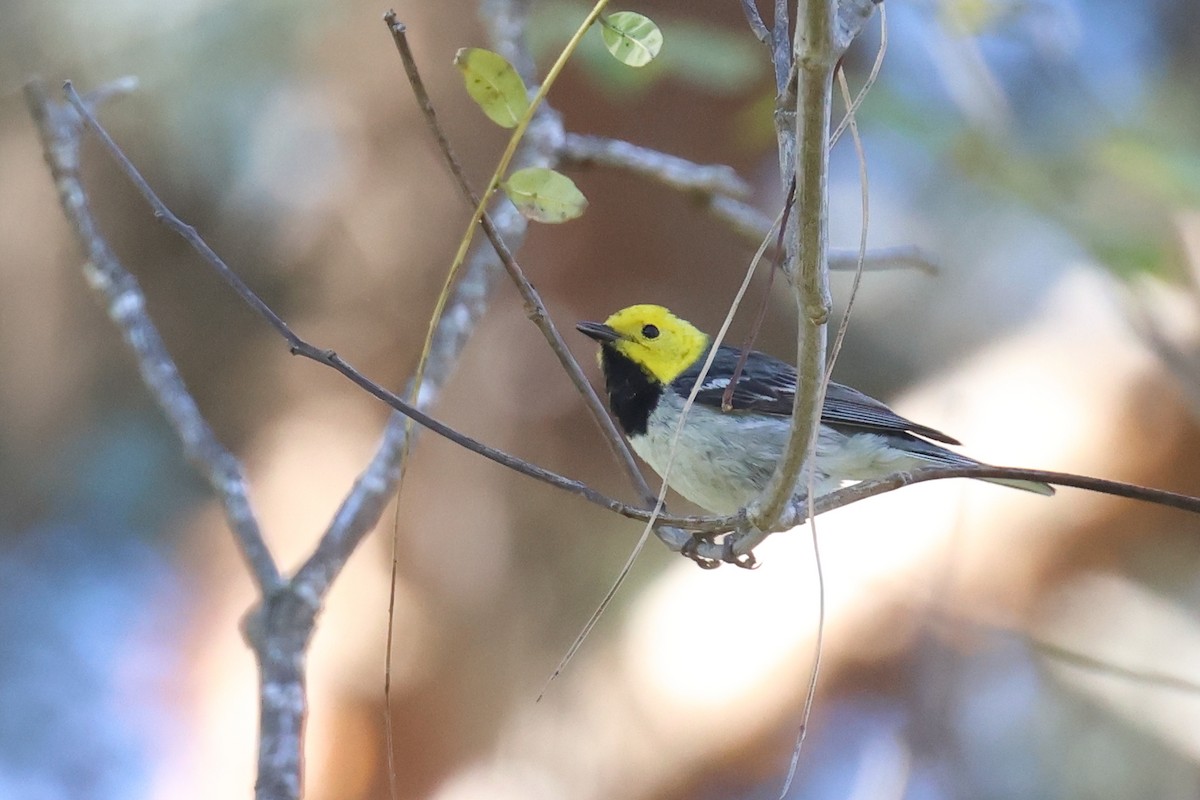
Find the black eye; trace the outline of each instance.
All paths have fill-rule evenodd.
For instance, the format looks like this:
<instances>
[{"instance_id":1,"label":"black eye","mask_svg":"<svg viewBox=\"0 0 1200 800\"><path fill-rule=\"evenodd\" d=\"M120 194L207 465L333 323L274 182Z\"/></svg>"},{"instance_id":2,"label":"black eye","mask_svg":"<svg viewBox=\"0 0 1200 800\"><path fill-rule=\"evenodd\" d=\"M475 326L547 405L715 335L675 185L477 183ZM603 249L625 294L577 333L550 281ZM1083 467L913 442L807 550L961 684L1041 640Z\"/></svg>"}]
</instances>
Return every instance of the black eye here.
<instances>
[{"instance_id":1,"label":"black eye","mask_svg":"<svg viewBox=\"0 0 1200 800\"><path fill-rule=\"evenodd\" d=\"M656 326L652 324L647 324L641 329L642 337L649 339L653 339L658 337L660 332Z\"/></svg>"}]
</instances>

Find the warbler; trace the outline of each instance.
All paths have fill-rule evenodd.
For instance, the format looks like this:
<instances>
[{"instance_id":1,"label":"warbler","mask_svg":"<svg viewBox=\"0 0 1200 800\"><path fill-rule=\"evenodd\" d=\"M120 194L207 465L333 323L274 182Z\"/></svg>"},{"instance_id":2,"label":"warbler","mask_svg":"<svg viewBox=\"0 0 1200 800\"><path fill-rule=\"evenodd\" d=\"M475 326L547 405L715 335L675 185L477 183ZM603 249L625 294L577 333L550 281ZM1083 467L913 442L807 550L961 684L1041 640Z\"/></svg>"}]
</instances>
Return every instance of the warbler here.
<instances>
[{"instance_id":1,"label":"warbler","mask_svg":"<svg viewBox=\"0 0 1200 800\"><path fill-rule=\"evenodd\" d=\"M723 344L716 354L679 435L668 477L669 485L682 496L714 514L731 515L758 495L770 480L788 439L798 372L789 364L757 351L749 352L731 396L731 410L725 412L721 405L743 351ZM666 471L677 423L711 348L711 337L662 306L643 304L618 310L603 323L579 322L576 329L600 343L599 362L605 378L609 406L636 453L661 475ZM982 464L934 443L961 444L938 430L904 419L881 402L845 385L829 382L825 395L813 470L814 489L817 497L838 488L843 482L868 480L924 466L965 466ZM1047 495L1055 493L1047 483L986 478L990 482ZM807 495L807 477L798 480L797 495Z\"/></svg>"}]
</instances>

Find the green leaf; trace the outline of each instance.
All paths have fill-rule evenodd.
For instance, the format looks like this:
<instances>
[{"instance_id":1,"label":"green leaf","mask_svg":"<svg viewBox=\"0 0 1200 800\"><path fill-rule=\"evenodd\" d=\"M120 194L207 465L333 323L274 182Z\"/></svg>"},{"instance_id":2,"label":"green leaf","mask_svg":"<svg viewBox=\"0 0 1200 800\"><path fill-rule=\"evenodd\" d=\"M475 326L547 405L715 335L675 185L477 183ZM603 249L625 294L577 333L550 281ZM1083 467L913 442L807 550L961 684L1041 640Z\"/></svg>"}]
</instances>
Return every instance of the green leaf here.
<instances>
[{"instance_id":1,"label":"green leaf","mask_svg":"<svg viewBox=\"0 0 1200 800\"><path fill-rule=\"evenodd\" d=\"M643 15L633 12L622 11L600 18L602 38L609 52L619 61L628 66L641 67L649 63L658 55L663 43L663 37L661 31L653 21Z\"/></svg>"},{"instance_id":2,"label":"green leaf","mask_svg":"<svg viewBox=\"0 0 1200 800\"><path fill-rule=\"evenodd\" d=\"M509 62L494 52L478 48L462 48L456 54L454 62L463 75L467 92L491 120L505 128L514 128L529 107L528 93L522 79Z\"/></svg>"},{"instance_id":3,"label":"green leaf","mask_svg":"<svg viewBox=\"0 0 1200 800\"><path fill-rule=\"evenodd\" d=\"M587 207L587 200L570 178L554 170L534 167L518 170L500 185L522 215L531 220L547 223L560 223L579 217Z\"/></svg>"},{"instance_id":4,"label":"green leaf","mask_svg":"<svg viewBox=\"0 0 1200 800\"><path fill-rule=\"evenodd\" d=\"M619 100L627 100L666 80L678 81L705 92L726 95L747 91L762 81L769 69L769 60L762 58L762 45L750 36L711 24L703 24L686 17L663 18L662 27L670 30L671 47L662 50L654 61L640 69L630 69L616 60L608 51L602 35L584 37L572 61L596 86ZM591 3L581 3L576 0L540 0L537 12L529 21L528 34L531 49L539 60L554 56L575 30L579 19L589 11Z\"/></svg>"}]
</instances>

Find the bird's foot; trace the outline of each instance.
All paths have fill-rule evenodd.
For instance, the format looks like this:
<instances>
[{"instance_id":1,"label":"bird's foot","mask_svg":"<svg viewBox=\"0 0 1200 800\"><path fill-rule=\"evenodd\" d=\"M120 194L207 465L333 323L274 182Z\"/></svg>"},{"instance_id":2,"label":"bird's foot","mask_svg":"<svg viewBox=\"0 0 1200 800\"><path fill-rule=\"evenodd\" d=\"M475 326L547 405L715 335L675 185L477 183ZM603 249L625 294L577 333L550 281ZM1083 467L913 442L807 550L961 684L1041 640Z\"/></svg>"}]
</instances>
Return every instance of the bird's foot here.
<instances>
[{"instance_id":1,"label":"bird's foot","mask_svg":"<svg viewBox=\"0 0 1200 800\"><path fill-rule=\"evenodd\" d=\"M759 564L753 553L738 554L735 550L736 537L726 536L721 543L722 552L719 560L700 555L699 551L701 544L715 544L716 534L696 533L686 542L681 550L681 554L692 560L703 569L715 569L723 563L729 563L744 569L756 569Z\"/></svg>"},{"instance_id":2,"label":"bird's foot","mask_svg":"<svg viewBox=\"0 0 1200 800\"><path fill-rule=\"evenodd\" d=\"M722 543L722 556L721 560L744 569L755 569L760 565L752 551L741 555L735 552L734 547L736 543L736 539L731 536L727 536Z\"/></svg>"},{"instance_id":3,"label":"bird's foot","mask_svg":"<svg viewBox=\"0 0 1200 800\"><path fill-rule=\"evenodd\" d=\"M706 557L699 554L700 544L713 544L716 534L694 533L681 549L681 554L695 562L702 569L710 570L719 567L724 559L719 560Z\"/></svg>"}]
</instances>

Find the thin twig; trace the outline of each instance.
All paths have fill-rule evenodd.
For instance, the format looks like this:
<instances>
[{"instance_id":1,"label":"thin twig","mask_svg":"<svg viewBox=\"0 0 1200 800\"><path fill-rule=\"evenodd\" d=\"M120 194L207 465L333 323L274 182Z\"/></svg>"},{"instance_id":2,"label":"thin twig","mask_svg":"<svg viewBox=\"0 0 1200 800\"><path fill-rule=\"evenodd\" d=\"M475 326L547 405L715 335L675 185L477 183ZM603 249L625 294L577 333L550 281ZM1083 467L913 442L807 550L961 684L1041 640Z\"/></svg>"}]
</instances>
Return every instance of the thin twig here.
<instances>
[{"instance_id":1,"label":"thin twig","mask_svg":"<svg viewBox=\"0 0 1200 800\"><path fill-rule=\"evenodd\" d=\"M795 201L795 183L793 179L786 195L776 233L777 237L774 253L760 302L748 333L743 341L740 354L726 388L722 395L721 407L723 412L728 413L733 410L732 398L758 334L765 319L775 274L779 266L775 261L783 251L783 240Z\"/></svg>"},{"instance_id":2,"label":"thin twig","mask_svg":"<svg viewBox=\"0 0 1200 800\"><path fill-rule=\"evenodd\" d=\"M561 476L496 448L490 447L459 432L404 401L401 397L376 384L343 360L333 351L320 349L297 338L297 344L292 346L292 352L331 367L371 394L423 427L463 447L511 469L579 496L598 505L620 512L635 519L649 518L649 512L631 507L592 489L581 482Z\"/></svg>"},{"instance_id":3,"label":"thin twig","mask_svg":"<svg viewBox=\"0 0 1200 800\"><path fill-rule=\"evenodd\" d=\"M97 133L136 187L145 186L144 194L157 219L169 220L173 230L192 231L186 238L207 264L223 276L241 299L262 316L285 339L292 354L310 359L337 371L361 388L420 425L469 450L520 473L577 495L595 504L642 522L650 518L649 510L631 506L603 494L576 480L565 477L473 439L442 423L394 393L372 381L334 352L311 344L298 335L246 285L191 227L177 218L149 187L145 180L90 112L83 108L87 125ZM665 531L664 543L676 550L681 549L688 539L682 532Z\"/></svg>"},{"instance_id":4,"label":"thin twig","mask_svg":"<svg viewBox=\"0 0 1200 800\"><path fill-rule=\"evenodd\" d=\"M511 204L502 204L495 214L488 213L485 202L472 189L448 139L438 121L434 107L421 78L403 26L391 10L383 17L398 51L414 96L451 172L470 206L474 209L494 251L524 299L527 314L540 329L587 405L617 460L645 496L650 492L627 446L551 320L540 297L525 276L506 243L496 219L509 221L503 228L519 242L528 225ZM438 330L453 324L456 317L456 296L472 283L472 272L484 277L495 271L478 250L457 284L444 312L441 306L433 313L436 324L409 392L415 402L426 397L439 385L435 375ZM562 136L561 120L545 103L530 121L529 135L519 146L513 160L527 166L548 166L556 157L554 153ZM526 23L519 10L501 5L492 16L491 37L496 48L507 52L527 80L532 78L533 65L524 38ZM388 632L385 646L384 707L390 795L397 796L391 686L396 578L399 566L396 541L393 537L388 615ZM394 456L398 478L402 474L414 428L410 424L402 426L407 435L398 443Z\"/></svg>"},{"instance_id":5,"label":"thin twig","mask_svg":"<svg viewBox=\"0 0 1200 800\"><path fill-rule=\"evenodd\" d=\"M869 207L869 180L865 149L860 136L844 68L836 68L838 82L847 106L847 117L859 167L861 219L859 248L857 254L857 265L844 311L841 317L830 351L824 380L827 384L831 377L847 333L852 311L861 283L867 243L870 217Z\"/></svg>"},{"instance_id":6,"label":"thin twig","mask_svg":"<svg viewBox=\"0 0 1200 800\"><path fill-rule=\"evenodd\" d=\"M809 524L816 576L817 608L817 622L813 645L813 660L802 709L800 725L795 739L788 769L780 791L779 800L785 800L798 770L801 754L808 735L821 670L826 622L826 594L824 570L819 543L817 526L815 518L809 517ZM810 492L812 487L812 478L810 478Z\"/></svg>"},{"instance_id":7,"label":"thin twig","mask_svg":"<svg viewBox=\"0 0 1200 800\"><path fill-rule=\"evenodd\" d=\"M540 330L587 406L615 456L644 500L651 502L654 495L637 465L627 444L550 317L540 295L528 279L494 224L491 214L485 212L480 219L484 232L524 301L526 314ZM390 30L415 96L446 163L465 198L474 207L479 205L479 197L472 188L437 118L436 112L424 85L407 39L405 25L396 20L394 12L389 12L384 19Z\"/></svg>"},{"instance_id":8,"label":"thin twig","mask_svg":"<svg viewBox=\"0 0 1200 800\"><path fill-rule=\"evenodd\" d=\"M201 472L221 502L240 549L262 594L276 591L283 581L266 545L246 492L246 484L240 463L217 439L191 396L146 309L145 298L135 278L116 257L99 230L79 170L81 118L74 110L50 101L42 84L35 81L25 86L26 99L35 120L61 204L75 234L88 259L85 268L89 282L104 298L108 313L134 354L145 384L171 424L184 447L185 455ZM110 98L130 86L127 81L92 94L99 98ZM78 107L86 109L81 99Z\"/></svg>"},{"instance_id":9,"label":"thin twig","mask_svg":"<svg viewBox=\"0 0 1200 800\"><path fill-rule=\"evenodd\" d=\"M99 138L111 155L154 211L155 218L181 237L207 261L224 281L234 288L253 309L291 342L300 340L290 330L284 321L248 288L238 275L225 264L198 234L194 227L183 222L165 205L103 127L98 122L79 96L70 81L64 81L63 88L66 98L80 115L86 128Z\"/></svg>"}]
</instances>

